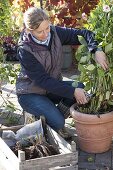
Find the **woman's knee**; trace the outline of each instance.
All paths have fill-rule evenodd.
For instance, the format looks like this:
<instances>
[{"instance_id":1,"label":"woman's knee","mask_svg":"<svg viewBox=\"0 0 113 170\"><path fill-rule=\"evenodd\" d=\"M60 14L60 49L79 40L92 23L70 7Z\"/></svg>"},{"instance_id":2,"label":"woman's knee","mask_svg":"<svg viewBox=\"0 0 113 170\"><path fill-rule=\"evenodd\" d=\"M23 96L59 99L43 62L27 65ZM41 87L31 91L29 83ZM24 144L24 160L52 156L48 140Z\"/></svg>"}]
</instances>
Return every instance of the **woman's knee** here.
<instances>
[{"instance_id":1,"label":"woman's knee","mask_svg":"<svg viewBox=\"0 0 113 170\"><path fill-rule=\"evenodd\" d=\"M59 113L59 110L51 103L52 102L44 99L43 102L38 100L38 103L36 102L37 100L33 97L29 95L21 95L20 99L19 97L19 102L22 108L26 111L38 117L40 117L40 115L46 116L45 117L48 125L52 127L54 130L58 130L64 127L65 121L64 117L60 111ZM30 96L30 98L28 101L28 97ZM33 98L32 101L31 103L31 98ZM44 107L41 106L43 105Z\"/></svg>"},{"instance_id":2,"label":"woman's knee","mask_svg":"<svg viewBox=\"0 0 113 170\"><path fill-rule=\"evenodd\" d=\"M56 127L57 129L58 130L63 128L65 123L65 119L64 118L60 120L56 123Z\"/></svg>"},{"instance_id":3,"label":"woman's knee","mask_svg":"<svg viewBox=\"0 0 113 170\"><path fill-rule=\"evenodd\" d=\"M51 119L51 121L49 123L52 128L57 131L58 130L63 128L65 123L65 119L62 115L58 117L55 118L57 119Z\"/></svg>"}]
</instances>

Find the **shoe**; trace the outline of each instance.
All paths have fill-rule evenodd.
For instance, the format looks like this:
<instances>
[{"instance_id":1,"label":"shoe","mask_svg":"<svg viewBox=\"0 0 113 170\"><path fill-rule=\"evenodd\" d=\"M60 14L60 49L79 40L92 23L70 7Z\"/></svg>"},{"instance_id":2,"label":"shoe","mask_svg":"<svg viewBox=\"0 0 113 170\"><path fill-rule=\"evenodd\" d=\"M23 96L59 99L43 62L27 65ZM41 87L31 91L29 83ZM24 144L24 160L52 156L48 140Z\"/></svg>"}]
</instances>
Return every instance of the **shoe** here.
<instances>
[{"instance_id":1,"label":"shoe","mask_svg":"<svg viewBox=\"0 0 113 170\"><path fill-rule=\"evenodd\" d=\"M69 131L68 133L65 127L63 128L59 130L58 129L58 133L62 138L66 139L70 139L72 137L70 133L69 135Z\"/></svg>"}]
</instances>

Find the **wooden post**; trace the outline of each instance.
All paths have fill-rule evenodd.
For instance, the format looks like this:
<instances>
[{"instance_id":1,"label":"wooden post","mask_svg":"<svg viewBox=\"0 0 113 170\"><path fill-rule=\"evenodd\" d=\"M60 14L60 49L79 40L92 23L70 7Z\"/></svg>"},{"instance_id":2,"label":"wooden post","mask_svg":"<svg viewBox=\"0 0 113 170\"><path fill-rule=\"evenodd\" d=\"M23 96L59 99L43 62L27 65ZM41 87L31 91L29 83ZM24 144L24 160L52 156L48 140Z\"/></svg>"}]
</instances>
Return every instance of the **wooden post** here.
<instances>
[{"instance_id":1,"label":"wooden post","mask_svg":"<svg viewBox=\"0 0 113 170\"><path fill-rule=\"evenodd\" d=\"M18 156L19 162L25 161L25 152L24 151L18 150Z\"/></svg>"},{"instance_id":2,"label":"wooden post","mask_svg":"<svg viewBox=\"0 0 113 170\"><path fill-rule=\"evenodd\" d=\"M73 140L71 143L71 148L72 152L75 152L76 150L76 144Z\"/></svg>"}]
</instances>

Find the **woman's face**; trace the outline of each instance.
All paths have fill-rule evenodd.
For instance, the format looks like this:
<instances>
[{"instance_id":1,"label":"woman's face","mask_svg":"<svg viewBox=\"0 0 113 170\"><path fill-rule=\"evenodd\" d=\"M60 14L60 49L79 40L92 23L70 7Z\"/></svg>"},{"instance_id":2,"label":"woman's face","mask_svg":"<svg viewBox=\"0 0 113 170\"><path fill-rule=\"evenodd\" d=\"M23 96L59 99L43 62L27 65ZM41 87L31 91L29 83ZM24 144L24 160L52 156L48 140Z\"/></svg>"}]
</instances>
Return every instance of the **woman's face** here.
<instances>
[{"instance_id":1,"label":"woman's face","mask_svg":"<svg viewBox=\"0 0 113 170\"><path fill-rule=\"evenodd\" d=\"M42 21L42 22L38 28L36 29L31 31L32 35L37 38L37 39L41 41L45 41L47 38L49 34L50 30L50 22L47 20L46 20Z\"/></svg>"}]
</instances>

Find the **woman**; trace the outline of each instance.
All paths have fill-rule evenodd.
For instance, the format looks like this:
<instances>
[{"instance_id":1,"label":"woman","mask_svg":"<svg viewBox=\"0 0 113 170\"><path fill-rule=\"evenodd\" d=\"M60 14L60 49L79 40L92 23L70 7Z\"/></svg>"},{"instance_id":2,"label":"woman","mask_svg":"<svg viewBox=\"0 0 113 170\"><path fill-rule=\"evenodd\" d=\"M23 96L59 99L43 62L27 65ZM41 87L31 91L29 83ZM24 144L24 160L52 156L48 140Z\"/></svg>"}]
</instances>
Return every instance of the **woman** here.
<instances>
[{"instance_id":1,"label":"woman","mask_svg":"<svg viewBox=\"0 0 113 170\"><path fill-rule=\"evenodd\" d=\"M65 121L65 116L56 105L62 100L66 105L70 107L75 101L80 104L84 104L88 102L85 95L85 91L82 84L78 82L78 87L76 88L72 87L72 82L66 82L62 81L61 77L62 57L62 45L81 45L78 39L78 35L83 36L87 42L88 48L90 52L95 53L95 57L98 63L102 66L105 71L108 67L106 59L104 52L97 48L98 44L94 38L93 39L94 35L91 31L83 29L75 29L53 26L50 23L49 18L45 12L41 9L35 7L31 7L26 11L24 15L24 19L25 29L21 35L19 43L18 54L19 60L21 64L21 71L19 76L18 76L16 88L17 92L18 100L22 108L26 111L34 115L39 118L41 114L44 115L48 124L55 130L59 132L64 127Z\"/></svg>"}]
</instances>

